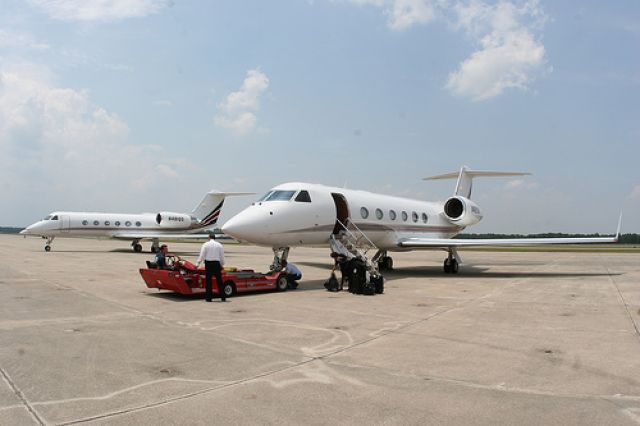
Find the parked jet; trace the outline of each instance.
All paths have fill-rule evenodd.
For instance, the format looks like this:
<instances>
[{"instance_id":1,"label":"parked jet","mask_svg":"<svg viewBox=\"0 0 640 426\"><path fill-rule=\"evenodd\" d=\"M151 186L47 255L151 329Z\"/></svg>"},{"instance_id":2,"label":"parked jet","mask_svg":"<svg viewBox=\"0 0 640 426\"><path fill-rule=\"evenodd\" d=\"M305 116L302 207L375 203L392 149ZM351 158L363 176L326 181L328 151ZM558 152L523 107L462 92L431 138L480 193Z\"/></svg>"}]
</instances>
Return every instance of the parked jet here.
<instances>
[{"instance_id":1,"label":"parked jet","mask_svg":"<svg viewBox=\"0 0 640 426\"><path fill-rule=\"evenodd\" d=\"M53 212L43 219L29 226L19 233L26 235L35 235L46 239L45 251L50 252L52 242L56 236L69 237L111 238L131 241L131 245L134 251L142 252L141 240L152 240L151 252L157 252L160 238L181 239L204 239L208 235L205 231L211 228L217 223L226 196L253 194L248 193L211 191L207 193L191 214L168 212L133 214L86 212Z\"/></svg>"},{"instance_id":2,"label":"parked jet","mask_svg":"<svg viewBox=\"0 0 640 426\"><path fill-rule=\"evenodd\" d=\"M467 227L478 223L483 217L479 206L470 199L473 178L489 176L521 176L529 173L473 171L464 166L457 172L429 177L424 180L457 179L457 184L453 195L444 202L429 202L367 192L307 183L286 183L273 188L257 201L227 221L221 229L224 233L242 241L272 247L274 254L273 269L288 256L289 248L295 246L331 246L332 251L364 256L370 270L377 273L378 269L393 269L393 260L387 253L424 249L444 249L448 254L443 266L445 273L457 273L460 259L456 248L476 246L605 243L617 242L618 236L610 238L546 238L524 239L452 239ZM377 248L375 256L370 260L366 257L366 250Z\"/></svg>"}]
</instances>

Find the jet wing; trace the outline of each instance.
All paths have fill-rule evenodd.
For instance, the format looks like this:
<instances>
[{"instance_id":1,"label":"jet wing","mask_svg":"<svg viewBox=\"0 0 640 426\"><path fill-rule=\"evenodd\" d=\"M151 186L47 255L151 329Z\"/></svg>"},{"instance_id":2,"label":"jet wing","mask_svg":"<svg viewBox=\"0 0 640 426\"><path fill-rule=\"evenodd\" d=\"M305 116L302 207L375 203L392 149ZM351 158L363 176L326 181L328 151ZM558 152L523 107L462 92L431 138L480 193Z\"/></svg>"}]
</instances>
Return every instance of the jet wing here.
<instances>
[{"instance_id":1,"label":"jet wing","mask_svg":"<svg viewBox=\"0 0 640 426\"><path fill-rule=\"evenodd\" d=\"M164 233L120 233L112 235L112 238L116 239L125 240L138 240L161 239L176 239L199 240L203 240L208 238L209 234L207 233L180 234Z\"/></svg>"},{"instance_id":2,"label":"jet wing","mask_svg":"<svg viewBox=\"0 0 640 426\"><path fill-rule=\"evenodd\" d=\"M416 238L407 238L399 241L397 246L405 248L448 248L469 247L492 246L517 246L567 244L605 244L618 242L622 224L622 213L619 219L617 230L614 237L560 238L528 238L506 239L448 239L426 238L414 237Z\"/></svg>"},{"instance_id":3,"label":"jet wing","mask_svg":"<svg viewBox=\"0 0 640 426\"><path fill-rule=\"evenodd\" d=\"M551 244L586 244L609 243L616 243L619 237L615 237L581 238L534 238L512 239L450 239L410 238L399 241L399 247L408 248L433 248L456 247L500 246L548 245Z\"/></svg>"}]
</instances>

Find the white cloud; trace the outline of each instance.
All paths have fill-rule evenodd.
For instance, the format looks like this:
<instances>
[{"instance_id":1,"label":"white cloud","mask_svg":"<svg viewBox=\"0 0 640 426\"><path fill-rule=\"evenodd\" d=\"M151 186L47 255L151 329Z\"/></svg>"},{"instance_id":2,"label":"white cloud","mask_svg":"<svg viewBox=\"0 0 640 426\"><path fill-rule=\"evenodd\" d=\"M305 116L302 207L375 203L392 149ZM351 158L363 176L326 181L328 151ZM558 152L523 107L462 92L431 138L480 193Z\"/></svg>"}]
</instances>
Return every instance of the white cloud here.
<instances>
[{"instance_id":1,"label":"white cloud","mask_svg":"<svg viewBox=\"0 0 640 426\"><path fill-rule=\"evenodd\" d=\"M0 48L6 47L13 48L26 48L38 50L46 50L51 47L46 43L35 40L30 34L19 33L6 31L0 29Z\"/></svg>"},{"instance_id":2,"label":"white cloud","mask_svg":"<svg viewBox=\"0 0 640 426\"><path fill-rule=\"evenodd\" d=\"M254 112L260 109L260 97L267 89L269 84L269 80L266 75L257 69L247 71L247 75L239 91L230 93L223 102L218 105L219 112L214 118L214 122L216 126L229 129L238 136L243 136L249 134L256 128L257 118Z\"/></svg>"},{"instance_id":3,"label":"white cloud","mask_svg":"<svg viewBox=\"0 0 640 426\"><path fill-rule=\"evenodd\" d=\"M156 13L172 3L168 0L55 0L28 0L32 5L42 10L52 18L67 21L113 21L137 17L142 17Z\"/></svg>"},{"instance_id":4,"label":"white cloud","mask_svg":"<svg viewBox=\"0 0 640 426\"><path fill-rule=\"evenodd\" d=\"M2 183L3 199L8 205L17 206L16 211L38 210L38 215L53 208L67 208L67 202L91 202L92 208L113 209L109 203L129 197L134 203L139 197L168 187L157 184L168 179L181 180L176 166L181 160L168 156L161 147L150 145L136 145L128 142L129 127L119 116L91 103L89 92L57 87L48 73L34 66L26 66L10 69L6 66L0 69L0 152L0 179ZM13 223L20 224L20 219L12 218Z\"/></svg>"},{"instance_id":5,"label":"white cloud","mask_svg":"<svg viewBox=\"0 0 640 426\"><path fill-rule=\"evenodd\" d=\"M525 190L537 189L539 185L535 182L529 182L522 179L515 179L509 181L505 183L504 188L508 190L527 189Z\"/></svg>"},{"instance_id":6,"label":"white cloud","mask_svg":"<svg viewBox=\"0 0 640 426\"><path fill-rule=\"evenodd\" d=\"M629 196L630 199L633 200L640 200L640 185L636 185L631 192Z\"/></svg>"},{"instance_id":7,"label":"white cloud","mask_svg":"<svg viewBox=\"0 0 640 426\"><path fill-rule=\"evenodd\" d=\"M428 0L395 0L389 12L389 16L388 26L395 30L405 30L417 24L424 24L432 21L435 17L435 10L430 1Z\"/></svg>"},{"instance_id":8,"label":"white cloud","mask_svg":"<svg viewBox=\"0 0 640 426\"><path fill-rule=\"evenodd\" d=\"M457 17L456 27L463 30L476 40L480 48L459 65L458 69L450 74L446 86L452 93L479 101L488 99L501 94L507 89L514 88L526 90L536 75L544 71L546 63L544 45L532 35L533 30L542 26L546 18L536 0L517 6L506 1L492 6L477 0L467 4L459 3L454 7Z\"/></svg>"},{"instance_id":9,"label":"white cloud","mask_svg":"<svg viewBox=\"0 0 640 426\"><path fill-rule=\"evenodd\" d=\"M349 0L353 4L381 8L388 17L387 26L394 30L401 31L436 21L445 22L455 31L463 31L478 48L460 63L456 70L449 74L445 86L451 93L477 101L489 99L502 94L505 90L515 88L527 91L536 77L551 68L547 66L545 47L536 35L545 24L547 17L537 0L500 1L492 5L480 0L459 1L453 0Z\"/></svg>"}]
</instances>

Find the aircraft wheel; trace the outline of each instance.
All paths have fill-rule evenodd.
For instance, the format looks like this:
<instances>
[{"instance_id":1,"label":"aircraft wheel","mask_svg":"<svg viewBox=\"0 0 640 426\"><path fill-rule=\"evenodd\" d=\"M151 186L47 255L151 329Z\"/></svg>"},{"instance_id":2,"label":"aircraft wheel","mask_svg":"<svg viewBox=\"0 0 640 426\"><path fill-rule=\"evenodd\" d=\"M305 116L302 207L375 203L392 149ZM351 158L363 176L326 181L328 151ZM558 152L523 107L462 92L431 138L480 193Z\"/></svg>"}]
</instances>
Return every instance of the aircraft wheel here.
<instances>
[{"instance_id":1,"label":"aircraft wheel","mask_svg":"<svg viewBox=\"0 0 640 426\"><path fill-rule=\"evenodd\" d=\"M450 273L455 274L457 274L459 269L459 265L456 259L453 259L451 262L450 269Z\"/></svg>"},{"instance_id":2,"label":"aircraft wheel","mask_svg":"<svg viewBox=\"0 0 640 426\"><path fill-rule=\"evenodd\" d=\"M390 256L386 256L383 260L384 269L388 271L394 270L393 269L393 260Z\"/></svg>"},{"instance_id":3,"label":"aircraft wheel","mask_svg":"<svg viewBox=\"0 0 640 426\"><path fill-rule=\"evenodd\" d=\"M444 260L443 268L445 273L451 273L452 271L450 262L448 258Z\"/></svg>"},{"instance_id":4,"label":"aircraft wheel","mask_svg":"<svg viewBox=\"0 0 640 426\"><path fill-rule=\"evenodd\" d=\"M159 248L153 245L152 245L150 249L151 253L157 253L159 249Z\"/></svg>"},{"instance_id":5,"label":"aircraft wheel","mask_svg":"<svg viewBox=\"0 0 640 426\"><path fill-rule=\"evenodd\" d=\"M223 285L223 292L226 298L234 296L236 293L236 289L235 284L231 281L226 281Z\"/></svg>"},{"instance_id":6,"label":"aircraft wheel","mask_svg":"<svg viewBox=\"0 0 640 426\"><path fill-rule=\"evenodd\" d=\"M279 291L284 291L287 289L288 285L288 279L286 275L285 274L281 274L277 279L276 284L276 290Z\"/></svg>"},{"instance_id":7,"label":"aircraft wheel","mask_svg":"<svg viewBox=\"0 0 640 426\"><path fill-rule=\"evenodd\" d=\"M134 251L138 253L142 252L142 245L138 243L134 244L133 247Z\"/></svg>"},{"instance_id":8,"label":"aircraft wheel","mask_svg":"<svg viewBox=\"0 0 640 426\"><path fill-rule=\"evenodd\" d=\"M51 250L51 246L49 245L45 245L44 249L46 252L50 252Z\"/></svg>"}]
</instances>

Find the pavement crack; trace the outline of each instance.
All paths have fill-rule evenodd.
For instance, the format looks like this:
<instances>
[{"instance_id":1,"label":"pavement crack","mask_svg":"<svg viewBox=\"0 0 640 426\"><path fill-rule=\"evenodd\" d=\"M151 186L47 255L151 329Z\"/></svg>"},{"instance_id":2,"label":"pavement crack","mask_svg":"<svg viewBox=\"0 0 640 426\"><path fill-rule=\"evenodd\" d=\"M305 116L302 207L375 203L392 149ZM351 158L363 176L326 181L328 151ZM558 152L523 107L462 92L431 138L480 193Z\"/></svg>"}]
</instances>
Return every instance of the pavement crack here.
<instances>
[{"instance_id":1,"label":"pavement crack","mask_svg":"<svg viewBox=\"0 0 640 426\"><path fill-rule=\"evenodd\" d=\"M2 375L3 379L11 389L16 396L38 424L44 426L46 423L40 416L35 409L22 392L15 384L11 378L4 369L0 367L0 375Z\"/></svg>"}]
</instances>

